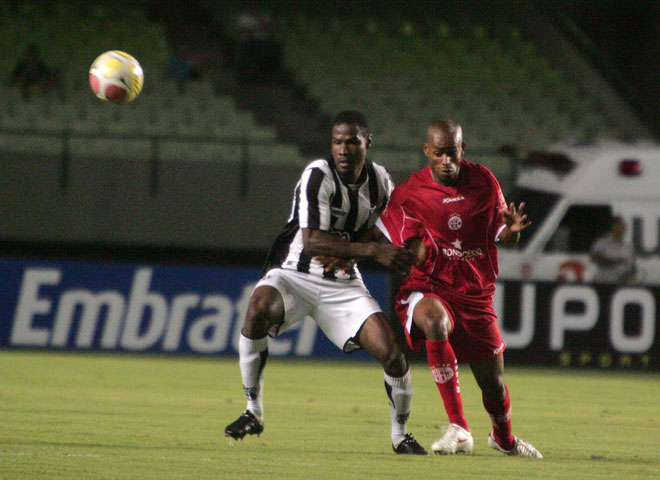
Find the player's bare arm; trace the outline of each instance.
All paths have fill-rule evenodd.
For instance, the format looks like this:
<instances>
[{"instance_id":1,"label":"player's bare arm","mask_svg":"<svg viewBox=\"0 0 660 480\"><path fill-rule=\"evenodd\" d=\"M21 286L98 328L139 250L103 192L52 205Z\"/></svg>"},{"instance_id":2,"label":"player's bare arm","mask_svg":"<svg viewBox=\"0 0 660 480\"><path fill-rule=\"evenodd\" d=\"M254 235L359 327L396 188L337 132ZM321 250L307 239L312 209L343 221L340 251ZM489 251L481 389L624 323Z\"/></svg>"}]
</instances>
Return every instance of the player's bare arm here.
<instances>
[{"instance_id":1,"label":"player's bare arm","mask_svg":"<svg viewBox=\"0 0 660 480\"><path fill-rule=\"evenodd\" d=\"M323 255L317 255L314 258L325 266L326 271L341 270L349 271L354 260L349 260ZM422 265L426 259L427 248L420 238L412 238L406 243L405 248L413 254L415 258L414 266ZM366 242L389 243L386 236L382 233L380 229L374 227L360 234L357 240L359 242Z\"/></svg>"},{"instance_id":2,"label":"player's bare arm","mask_svg":"<svg viewBox=\"0 0 660 480\"><path fill-rule=\"evenodd\" d=\"M502 212L503 218L506 226L500 234L499 241L503 246L513 246L517 244L520 238L520 232L528 227L531 223L526 214L523 213L525 203L522 201L518 207L513 203L509 204L509 211L503 210Z\"/></svg>"},{"instance_id":3,"label":"player's bare arm","mask_svg":"<svg viewBox=\"0 0 660 480\"><path fill-rule=\"evenodd\" d=\"M323 264L325 271L329 272L332 271L343 271L348 272L357 261L354 259L345 259L323 255L315 255L314 259ZM383 234L378 228L375 227L363 232L357 236L356 241L361 243L376 242L378 243L387 242L387 238Z\"/></svg>"},{"instance_id":4,"label":"player's bare arm","mask_svg":"<svg viewBox=\"0 0 660 480\"><path fill-rule=\"evenodd\" d=\"M374 242L346 242L324 231L313 229L303 229L303 241L305 251L312 256L335 257L348 260L372 259L386 267L405 275L416 261L414 255L406 249L389 244L382 244Z\"/></svg>"}]
</instances>

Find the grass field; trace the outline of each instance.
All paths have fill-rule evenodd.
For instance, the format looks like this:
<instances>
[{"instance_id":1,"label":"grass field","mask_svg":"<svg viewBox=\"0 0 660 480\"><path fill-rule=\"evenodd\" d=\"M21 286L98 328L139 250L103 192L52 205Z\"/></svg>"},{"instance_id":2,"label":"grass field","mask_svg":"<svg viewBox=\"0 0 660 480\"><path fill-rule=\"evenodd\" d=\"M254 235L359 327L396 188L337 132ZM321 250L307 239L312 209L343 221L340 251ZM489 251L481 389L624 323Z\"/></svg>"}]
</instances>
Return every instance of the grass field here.
<instances>
[{"instance_id":1,"label":"grass field","mask_svg":"<svg viewBox=\"0 0 660 480\"><path fill-rule=\"evenodd\" d=\"M82 478L171 479L450 479L660 479L660 381L657 374L590 372L509 368L505 376L512 395L514 432L535 445L546 457L541 460L507 457L486 447L489 421L483 409L477 387L467 367L462 367L461 381L465 407L475 439L475 453L461 456L402 457L393 455L389 441L389 415L380 368L373 362L328 362L270 359L266 376L266 430L259 438L249 437L241 442L230 442L224 437L223 428L245 408L236 358L223 359L0 351L0 479ZM438 427L447 421L435 386L425 365L414 365L415 399L409 427L426 448L439 436Z\"/></svg>"}]
</instances>

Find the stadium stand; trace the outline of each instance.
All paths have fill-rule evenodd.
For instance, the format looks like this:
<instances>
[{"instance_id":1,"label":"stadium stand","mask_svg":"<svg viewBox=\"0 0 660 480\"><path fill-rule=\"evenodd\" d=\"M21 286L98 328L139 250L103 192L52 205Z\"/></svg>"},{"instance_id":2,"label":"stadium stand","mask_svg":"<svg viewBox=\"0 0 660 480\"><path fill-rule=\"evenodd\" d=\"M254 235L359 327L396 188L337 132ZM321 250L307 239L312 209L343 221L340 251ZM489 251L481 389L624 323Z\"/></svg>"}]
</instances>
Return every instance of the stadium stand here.
<instances>
[{"instance_id":1,"label":"stadium stand","mask_svg":"<svg viewBox=\"0 0 660 480\"><path fill-rule=\"evenodd\" d=\"M443 115L456 118L468 127L473 146L483 148L492 147L495 139L502 143L516 143L523 148L542 148L558 140L585 139L591 129L605 136L616 135L616 131L595 107L594 95L585 95L569 82L531 45L512 32L504 48L500 39L492 37L483 26L474 26L466 32L442 25L434 31L416 30L414 26L405 24L392 36L388 36L385 27L373 18L367 26L321 20L313 17L284 19L285 25L279 30L285 48L287 64L308 84L311 93L325 111L336 111L350 105L368 110L382 137L396 146L414 146L420 143L420 134L429 120ZM328 31L328 35L319 36L318 31Z\"/></svg>"},{"instance_id":2,"label":"stadium stand","mask_svg":"<svg viewBox=\"0 0 660 480\"><path fill-rule=\"evenodd\" d=\"M270 158L290 162L283 155L301 156L292 145L279 146L275 129L257 123L251 113L238 109L230 95L216 95L210 80L191 82L184 93L178 92L174 82L165 78L165 66L172 50L167 44L164 24L148 21L142 8L135 6L122 9L122 22L114 20L110 5L101 3L93 6L85 2L62 2L49 5L39 1L20 5L4 4L0 13L7 26L0 35L3 51L11 53L0 68L0 76L3 80L0 90L0 128L12 134L3 136L2 146L16 141L22 150L33 146L34 153L53 153L41 149L50 142L31 142L35 134L91 137L90 141L82 141L70 153L98 155L100 143L107 145L107 155L115 151L120 158L132 151L141 158L148 158L153 154L149 149L133 147L137 144L125 137L182 137L180 143L188 137L206 137L207 144L249 142L278 144ZM139 59L147 75L142 95L133 103L119 107L104 104L93 97L87 82L89 65L99 53L112 49L120 49L129 52ZM49 65L61 73L61 90L47 92L24 99L19 90L8 85L12 70L25 46L36 45ZM213 159L212 152L224 150L222 144L205 150L196 144L188 148L177 148L178 153L185 151L191 160ZM169 152L171 147L165 146L160 151ZM105 135L113 139L104 141ZM22 130L26 136L18 135Z\"/></svg>"},{"instance_id":3,"label":"stadium stand","mask_svg":"<svg viewBox=\"0 0 660 480\"><path fill-rule=\"evenodd\" d=\"M182 93L164 71L173 49L171 25L149 13L150 5L159 10L164 3L181 10L180 3L133 0L122 7L121 21L116 20L112 2L76 0L64 2L0 1L0 45L6 56L0 66L0 177L13 179L11 195L25 212L19 225L8 212L0 220L6 221L5 237L17 238L104 241L103 232L122 232L150 227L142 243L265 247L278 228L302 164L328 150L327 133L331 117L344 108L362 109L369 117L375 141L369 157L387 166L397 183L426 163L421 151L425 124L436 117L452 117L465 126L469 157L493 169L506 192L516 172L516 153L544 148L557 141L584 141L646 132L619 111L602 81L549 24L531 14L518 18L494 4L528 5L524 0L482 2L475 0L443 3L441 13L427 7L434 2L399 2L388 0L366 0L362 2L261 2L275 20L277 41L281 42L286 81L270 85L243 85L233 80L231 48L221 77L189 82ZM109 49L123 49L139 59L146 73L144 89L137 101L121 107L101 103L88 87L88 68L96 56ZM27 99L6 84L14 65L28 44L37 44L46 62L60 72L61 89ZM223 32L241 6L240 0L202 0L186 4L185 11L201 5L213 11L202 22L224 23ZM124 208L135 210L135 216L104 217L102 205L112 209L127 192L139 199ZM136 176L119 194L107 186L118 182L104 179L125 167ZM252 227L236 234L235 229L247 208L260 212ZM54 192L52 214L41 216L43 191ZM208 216L226 219L235 214L224 224L209 226ZM86 205L98 205L98 217L84 210ZM207 226L208 232L189 227L185 222ZM138 238L117 236L112 239L134 242ZM112 199L105 204L96 197Z\"/></svg>"}]
</instances>

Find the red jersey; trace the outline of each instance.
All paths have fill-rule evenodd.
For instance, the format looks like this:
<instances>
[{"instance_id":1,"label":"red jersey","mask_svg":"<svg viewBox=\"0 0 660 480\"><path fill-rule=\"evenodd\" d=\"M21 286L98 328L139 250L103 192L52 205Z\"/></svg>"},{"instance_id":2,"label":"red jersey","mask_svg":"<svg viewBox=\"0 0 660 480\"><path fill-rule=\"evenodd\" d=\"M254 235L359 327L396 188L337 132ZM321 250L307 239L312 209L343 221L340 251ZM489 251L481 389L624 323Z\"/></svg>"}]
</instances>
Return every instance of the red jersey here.
<instances>
[{"instance_id":1,"label":"red jersey","mask_svg":"<svg viewBox=\"0 0 660 480\"><path fill-rule=\"evenodd\" d=\"M414 291L435 293L446 299L471 304L491 304L495 288L494 283L498 273L496 238L505 226L501 212L507 208L500 186L492 172L483 166L463 160L460 166L460 176L456 185L449 187L434 182L430 166L412 174L410 178L395 188L387 207L380 217L378 225L394 245L403 246L410 238L419 237L427 247L427 257L425 263L412 269L401 285L400 294L405 296Z\"/></svg>"}]
</instances>

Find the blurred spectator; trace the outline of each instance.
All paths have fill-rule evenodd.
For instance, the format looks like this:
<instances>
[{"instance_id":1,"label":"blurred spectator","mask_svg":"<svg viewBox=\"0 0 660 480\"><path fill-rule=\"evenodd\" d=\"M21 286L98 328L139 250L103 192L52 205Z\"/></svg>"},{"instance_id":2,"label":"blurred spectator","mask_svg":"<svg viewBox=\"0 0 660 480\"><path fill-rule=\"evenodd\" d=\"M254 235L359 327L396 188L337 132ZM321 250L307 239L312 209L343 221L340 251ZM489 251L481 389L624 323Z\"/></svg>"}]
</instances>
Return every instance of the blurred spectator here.
<instances>
[{"instance_id":1,"label":"blurred spectator","mask_svg":"<svg viewBox=\"0 0 660 480\"><path fill-rule=\"evenodd\" d=\"M238 80L251 84L266 84L278 79L281 72L282 54L280 43L273 38L274 24L270 16L264 12L259 10L254 1L245 2L244 10L236 16L234 28L237 38L236 66Z\"/></svg>"},{"instance_id":2,"label":"blurred spectator","mask_svg":"<svg viewBox=\"0 0 660 480\"><path fill-rule=\"evenodd\" d=\"M595 278L596 282L621 283L626 283L632 281L636 275L636 270L634 254L630 245L624 243L624 237L626 230L626 223L622 217L617 216L612 218L609 232L605 236L598 238L591 248L591 258L598 266Z\"/></svg>"},{"instance_id":3,"label":"blurred spectator","mask_svg":"<svg viewBox=\"0 0 660 480\"><path fill-rule=\"evenodd\" d=\"M58 72L48 66L41 60L39 50L36 45L31 44L27 46L26 50L23 56L15 66L10 81L11 85L20 88L25 99L27 99L36 94L59 88L59 76Z\"/></svg>"},{"instance_id":4,"label":"blurred spectator","mask_svg":"<svg viewBox=\"0 0 660 480\"><path fill-rule=\"evenodd\" d=\"M201 75L196 63L189 50L185 45L179 45L168 61L167 72L168 77L176 81L179 93L185 92L186 85L189 81L199 79Z\"/></svg>"}]
</instances>

